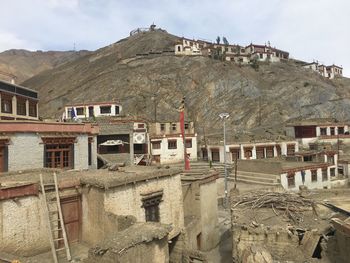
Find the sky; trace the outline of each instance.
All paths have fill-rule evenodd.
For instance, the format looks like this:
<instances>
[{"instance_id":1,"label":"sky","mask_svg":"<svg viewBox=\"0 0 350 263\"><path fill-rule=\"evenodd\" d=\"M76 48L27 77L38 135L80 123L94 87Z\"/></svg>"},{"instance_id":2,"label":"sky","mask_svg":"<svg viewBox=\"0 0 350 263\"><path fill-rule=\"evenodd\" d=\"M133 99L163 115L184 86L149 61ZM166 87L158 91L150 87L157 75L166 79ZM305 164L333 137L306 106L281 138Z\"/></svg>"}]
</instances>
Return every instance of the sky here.
<instances>
[{"instance_id":1,"label":"sky","mask_svg":"<svg viewBox=\"0 0 350 263\"><path fill-rule=\"evenodd\" d=\"M270 41L271 45L289 52L291 57L309 62L316 60L327 65L336 64L344 67L344 74L350 78L350 50L347 46L350 41L350 1L346 0L217 0L127 0L0 0L0 52L9 49L48 50L67 50L80 49L95 50L115 42L129 35L130 30L140 27L147 27L154 22L159 27L175 35L198 39L215 40L217 36L225 36L231 44L247 45L251 43L264 44Z\"/></svg>"}]
</instances>

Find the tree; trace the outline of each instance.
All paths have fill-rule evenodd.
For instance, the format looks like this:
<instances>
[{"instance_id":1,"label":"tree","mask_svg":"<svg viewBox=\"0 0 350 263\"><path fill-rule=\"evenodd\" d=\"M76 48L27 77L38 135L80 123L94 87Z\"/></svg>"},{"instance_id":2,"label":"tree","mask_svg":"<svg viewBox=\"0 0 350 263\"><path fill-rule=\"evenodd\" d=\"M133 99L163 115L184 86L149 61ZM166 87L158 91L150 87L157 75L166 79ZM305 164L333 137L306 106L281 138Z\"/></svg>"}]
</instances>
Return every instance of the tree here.
<instances>
[{"instance_id":1,"label":"tree","mask_svg":"<svg viewBox=\"0 0 350 263\"><path fill-rule=\"evenodd\" d=\"M216 40L217 44L220 44L220 39L221 41L220 36L217 36Z\"/></svg>"},{"instance_id":2,"label":"tree","mask_svg":"<svg viewBox=\"0 0 350 263\"><path fill-rule=\"evenodd\" d=\"M224 35L223 38L223 42L226 46L230 44L229 43L226 37Z\"/></svg>"}]
</instances>

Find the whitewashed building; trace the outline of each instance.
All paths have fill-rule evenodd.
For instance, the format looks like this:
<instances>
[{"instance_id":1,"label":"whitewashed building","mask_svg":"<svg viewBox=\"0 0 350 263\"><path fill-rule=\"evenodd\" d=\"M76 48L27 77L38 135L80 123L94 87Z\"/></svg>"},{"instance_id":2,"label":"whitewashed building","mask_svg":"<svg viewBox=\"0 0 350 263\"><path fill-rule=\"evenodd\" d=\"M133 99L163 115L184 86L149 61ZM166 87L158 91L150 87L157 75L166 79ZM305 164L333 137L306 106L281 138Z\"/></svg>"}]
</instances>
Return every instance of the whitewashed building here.
<instances>
[{"instance_id":1,"label":"whitewashed building","mask_svg":"<svg viewBox=\"0 0 350 263\"><path fill-rule=\"evenodd\" d=\"M64 112L62 116L63 120L78 119L82 119L99 117L114 116L120 116L120 115L122 111L122 107L119 103L113 102L102 102L100 103L86 103L66 105L65 108Z\"/></svg>"},{"instance_id":2,"label":"whitewashed building","mask_svg":"<svg viewBox=\"0 0 350 263\"><path fill-rule=\"evenodd\" d=\"M175 163L180 162L184 160L184 147L183 138L181 134L180 126L180 122L158 122L154 123L151 123L149 127L149 132L151 147L151 154L153 162L162 164ZM187 155L190 160L197 160L197 135L195 132L193 122L185 122L185 139L186 149Z\"/></svg>"}]
</instances>

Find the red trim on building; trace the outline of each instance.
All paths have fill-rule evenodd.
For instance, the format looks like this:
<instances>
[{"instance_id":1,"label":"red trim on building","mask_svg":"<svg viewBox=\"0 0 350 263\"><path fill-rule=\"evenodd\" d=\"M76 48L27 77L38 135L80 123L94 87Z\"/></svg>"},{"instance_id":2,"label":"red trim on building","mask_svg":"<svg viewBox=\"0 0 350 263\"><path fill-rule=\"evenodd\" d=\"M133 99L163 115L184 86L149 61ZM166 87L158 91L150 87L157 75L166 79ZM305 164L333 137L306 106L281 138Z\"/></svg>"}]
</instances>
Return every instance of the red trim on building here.
<instances>
[{"instance_id":1,"label":"red trim on building","mask_svg":"<svg viewBox=\"0 0 350 263\"><path fill-rule=\"evenodd\" d=\"M43 133L47 132L62 133L80 133L99 134L99 127L96 125L88 123L74 123L50 122L21 121L0 121L0 128L1 132L34 132Z\"/></svg>"},{"instance_id":2,"label":"red trim on building","mask_svg":"<svg viewBox=\"0 0 350 263\"><path fill-rule=\"evenodd\" d=\"M38 185L34 183L33 184L16 186L5 188L0 189L0 200L4 200L19 197L21 197L33 195L38 195Z\"/></svg>"}]
</instances>

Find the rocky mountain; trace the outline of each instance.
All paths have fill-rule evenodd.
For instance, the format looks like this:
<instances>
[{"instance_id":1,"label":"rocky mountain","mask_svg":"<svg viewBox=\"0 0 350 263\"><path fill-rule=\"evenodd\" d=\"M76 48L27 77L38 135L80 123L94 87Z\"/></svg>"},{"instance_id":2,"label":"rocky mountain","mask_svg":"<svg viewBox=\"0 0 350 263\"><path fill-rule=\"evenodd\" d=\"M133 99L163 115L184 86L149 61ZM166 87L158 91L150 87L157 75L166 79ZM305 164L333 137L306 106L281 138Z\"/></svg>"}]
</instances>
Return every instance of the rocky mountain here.
<instances>
[{"instance_id":1,"label":"rocky mountain","mask_svg":"<svg viewBox=\"0 0 350 263\"><path fill-rule=\"evenodd\" d=\"M57 66L62 64L76 59L91 52L83 50L81 51L46 51L48 52L39 51L31 52L33 51L11 49L0 53L0 72L9 73L14 75L17 77L16 82L20 83L27 79L32 77L37 74L43 71L51 69ZM3 79L5 76L0 75L0 79Z\"/></svg>"},{"instance_id":2,"label":"rocky mountain","mask_svg":"<svg viewBox=\"0 0 350 263\"><path fill-rule=\"evenodd\" d=\"M231 134L249 130L255 130L268 135L282 132L280 126L289 118L333 117L343 120L349 119L350 97L350 79L344 78L329 80L314 72L302 68L292 61L259 65L259 69L254 69L250 65L240 66L231 62L225 62L203 57L176 56L168 51L173 50L177 37L162 31L154 31L137 34L48 71L43 72L24 82L23 85L38 90L40 98L40 113L46 117L60 116L64 105L70 103L117 100L122 103L124 114L146 118L150 120L173 120L178 118L177 109L183 96L186 97L187 116L195 121L200 134L213 134L222 132L222 125L218 116L221 112L229 112L228 129Z\"/></svg>"}]
</instances>

